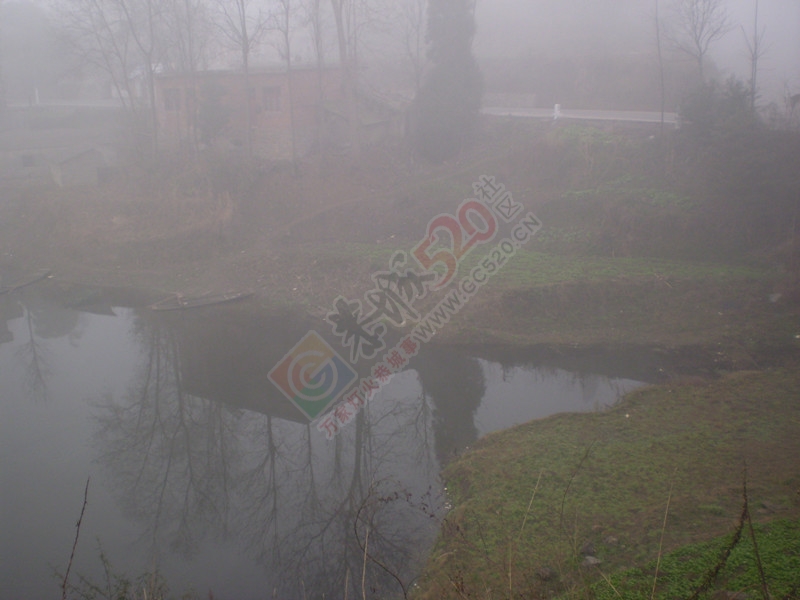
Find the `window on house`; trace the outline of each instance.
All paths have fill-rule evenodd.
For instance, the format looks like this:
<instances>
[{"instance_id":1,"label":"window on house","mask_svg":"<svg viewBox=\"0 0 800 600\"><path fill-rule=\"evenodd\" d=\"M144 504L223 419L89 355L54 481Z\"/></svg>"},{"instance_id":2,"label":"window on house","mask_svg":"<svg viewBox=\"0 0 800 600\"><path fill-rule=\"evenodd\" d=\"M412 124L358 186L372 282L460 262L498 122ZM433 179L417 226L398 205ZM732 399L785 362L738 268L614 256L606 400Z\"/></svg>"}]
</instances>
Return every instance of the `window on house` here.
<instances>
[{"instance_id":1,"label":"window on house","mask_svg":"<svg viewBox=\"0 0 800 600\"><path fill-rule=\"evenodd\" d=\"M164 90L164 106L165 110L170 111L176 111L180 110L181 98L180 89L176 88L168 88Z\"/></svg>"},{"instance_id":2,"label":"window on house","mask_svg":"<svg viewBox=\"0 0 800 600\"><path fill-rule=\"evenodd\" d=\"M280 87L265 87L263 90L263 102L265 110L270 111L281 111L281 91Z\"/></svg>"}]
</instances>

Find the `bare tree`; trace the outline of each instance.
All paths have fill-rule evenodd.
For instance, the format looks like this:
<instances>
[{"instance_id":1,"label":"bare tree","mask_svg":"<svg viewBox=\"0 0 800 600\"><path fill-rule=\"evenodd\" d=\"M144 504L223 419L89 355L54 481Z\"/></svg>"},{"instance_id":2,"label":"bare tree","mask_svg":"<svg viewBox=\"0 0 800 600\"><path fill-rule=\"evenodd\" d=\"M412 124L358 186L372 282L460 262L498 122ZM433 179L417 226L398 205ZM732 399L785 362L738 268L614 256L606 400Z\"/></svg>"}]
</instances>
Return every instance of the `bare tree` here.
<instances>
[{"instance_id":1,"label":"bare tree","mask_svg":"<svg viewBox=\"0 0 800 600\"><path fill-rule=\"evenodd\" d=\"M245 135L247 154L250 159L253 154L253 111L250 84L250 59L253 51L261 42L268 29L269 23L269 16L256 1L249 0L216 0L216 5L221 18L220 29L231 46L240 53L242 64L246 119L246 131Z\"/></svg>"},{"instance_id":2,"label":"bare tree","mask_svg":"<svg viewBox=\"0 0 800 600\"><path fill-rule=\"evenodd\" d=\"M315 143L318 148L321 143L322 116L321 112L324 100L323 77L325 66L325 52L324 35L325 27L322 9L322 0L302 0L302 7L303 21L310 34L317 73L317 108L315 118Z\"/></svg>"},{"instance_id":3,"label":"bare tree","mask_svg":"<svg viewBox=\"0 0 800 600\"><path fill-rule=\"evenodd\" d=\"M164 39L157 30L157 24L161 21L162 4L156 0L117 0L119 6L129 28L131 36L141 56L140 64L145 74L150 117L150 128L152 157L156 156L158 152L158 120L155 93L155 77L163 50L159 40Z\"/></svg>"},{"instance_id":4,"label":"bare tree","mask_svg":"<svg viewBox=\"0 0 800 600\"><path fill-rule=\"evenodd\" d=\"M296 129L294 105L292 51L292 37L296 6L293 0L276 0L277 9L272 16L273 28L280 33L280 42L277 49L285 63L287 80L288 102L290 117L290 126L291 134L290 138L292 162L293 168L297 170L297 150Z\"/></svg>"},{"instance_id":5,"label":"bare tree","mask_svg":"<svg viewBox=\"0 0 800 600\"><path fill-rule=\"evenodd\" d=\"M660 133L662 137L664 133L665 113L665 80L664 65L662 43L662 28L660 12L660 5L659 0L655 0L655 21L656 37L657 55L659 74L660 112Z\"/></svg>"},{"instance_id":6,"label":"bare tree","mask_svg":"<svg viewBox=\"0 0 800 600\"><path fill-rule=\"evenodd\" d=\"M2 26L3 22L2 16L3 6L3 0L0 0L0 124L1 124L7 108L7 104L6 95L3 72L3 43L4 39Z\"/></svg>"},{"instance_id":7,"label":"bare tree","mask_svg":"<svg viewBox=\"0 0 800 600\"><path fill-rule=\"evenodd\" d=\"M350 131L351 153L354 158L361 156L361 148L359 106L358 102L360 50L367 36L367 30L377 28L383 25L382 15L386 16L388 3L381 0L330 0L336 28L343 92L347 109L347 117Z\"/></svg>"},{"instance_id":8,"label":"bare tree","mask_svg":"<svg viewBox=\"0 0 800 600\"><path fill-rule=\"evenodd\" d=\"M323 8L323 0L300 0L301 12L303 24L307 29L311 40L314 59L319 68L323 68L325 64L325 33L327 25Z\"/></svg>"},{"instance_id":9,"label":"bare tree","mask_svg":"<svg viewBox=\"0 0 800 600\"><path fill-rule=\"evenodd\" d=\"M426 46L425 31L427 0L404 0L401 6L402 16L402 32L405 52L412 69L415 96L421 88L425 65L425 52Z\"/></svg>"},{"instance_id":10,"label":"bare tree","mask_svg":"<svg viewBox=\"0 0 800 600\"><path fill-rule=\"evenodd\" d=\"M134 63L130 46L130 37L126 28L121 25L122 19L117 6L110 3L102 3L96 0L71 0L62 4L59 15L68 41L82 63L96 68L108 77L112 86L123 105L135 112L134 95L131 84L132 80L130 73Z\"/></svg>"},{"instance_id":11,"label":"bare tree","mask_svg":"<svg viewBox=\"0 0 800 600\"><path fill-rule=\"evenodd\" d=\"M148 109L147 125L148 141L154 155L157 151L157 133L158 125L155 100L155 75L164 52L161 42L166 37L159 31L162 15L162 5L155 0L67 0L60 5L60 18L68 40L84 64L92 65L107 75L123 104L136 116L140 105ZM136 76L143 76L146 89L144 103L135 84Z\"/></svg>"},{"instance_id":12,"label":"bare tree","mask_svg":"<svg viewBox=\"0 0 800 600\"><path fill-rule=\"evenodd\" d=\"M705 60L710 46L730 31L732 27L729 16L725 8L725 0L677 0L674 17L674 30L670 31L669 38L675 48L691 57L697 64L701 80L704 79Z\"/></svg>"},{"instance_id":13,"label":"bare tree","mask_svg":"<svg viewBox=\"0 0 800 600\"><path fill-rule=\"evenodd\" d=\"M342 84L347 110L353 158L358 158L361 154L360 132L357 89L357 40L354 28L355 18L353 14L355 7L354 0L331 0L336 27L340 66L342 77Z\"/></svg>"},{"instance_id":14,"label":"bare tree","mask_svg":"<svg viewBox=\"0 0 800 600\"><path fill-rule=\"evenodd\" d=\"M206 0L171 0L167 4L165 11L165 20L170 32L170 44L167 49L170 66L175 70L192 73L202 70L208 66L208 55L212 44L211 23L208 4Z\"/></svg>"},{"instance_id":15,"label":"bare tree","mask_svg":"<svg viewBox=\"0 0 800 600\"><path fill-rule=\"evenodd\" d=\"M169 68L189 75L191 83L186 96L187 127L190 138L192 154L196 156L199 148L198 105L198 84L197 75L199 71L207 68L209 55L213 45L212 26L207 0L169 0L165 8L165 21L170 32L170 43L167 49L168 56L167 61Z\"/></svg>"},{"instance_id":16,"label":"bare tree","mask_svg":"<svg viewBox=\"0 0 800 600\"><path fill-rule=\"evenodd\" d=\"M766 55L767 49L764 44L765 32L764 28L759 29L759 0L755 0L755 8L753 30L752 38L750 38L743 27L741 28L744 36L748 51L747 55L750 61L751 68L749 85L750 89L750 107L751 111L755 111L756 107L756 101L758 94L758 75L760 59Z\"/></svg>"}]
</instances>

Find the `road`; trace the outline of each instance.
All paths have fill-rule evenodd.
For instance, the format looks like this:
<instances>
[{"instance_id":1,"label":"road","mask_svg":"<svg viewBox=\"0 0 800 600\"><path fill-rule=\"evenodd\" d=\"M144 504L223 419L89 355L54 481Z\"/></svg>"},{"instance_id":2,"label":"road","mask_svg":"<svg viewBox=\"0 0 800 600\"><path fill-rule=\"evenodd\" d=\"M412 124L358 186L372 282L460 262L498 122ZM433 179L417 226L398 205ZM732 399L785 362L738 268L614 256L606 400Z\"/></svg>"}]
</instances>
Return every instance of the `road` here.
<instances>
[{"instance_id":1,"label":"road","mask_svg":"<svg viewBox=\"0 0 800 600\"><path fill-rule=\"evenodd\" d=\"M661 112L635 111L588 110L573 110L561 108L558 112L558 120L574 120L611 121L625 122L656 123L661 123ZM546 119L553 120L556 113L556 109L513 108L499 107L484 107L482 110L483 114L491 116L508 116L520 118L539 119ZM664 123L670 125L677 126L678 118L677 113L664 113Z\"/></svg>"}]
</instances>

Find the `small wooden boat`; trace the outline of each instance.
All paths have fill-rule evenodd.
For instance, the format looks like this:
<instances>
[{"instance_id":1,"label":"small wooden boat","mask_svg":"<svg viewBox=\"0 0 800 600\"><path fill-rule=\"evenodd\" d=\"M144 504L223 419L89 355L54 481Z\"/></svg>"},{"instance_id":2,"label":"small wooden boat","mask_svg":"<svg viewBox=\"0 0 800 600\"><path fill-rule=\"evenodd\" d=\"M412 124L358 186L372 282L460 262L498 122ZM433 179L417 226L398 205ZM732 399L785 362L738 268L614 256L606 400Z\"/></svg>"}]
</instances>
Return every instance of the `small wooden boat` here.
<instances>
[{"instance_id":1,"label":"small wooden boat","mask_svg":"<svg viewBox=\"0 0 800 600\"><path fill-rule=\"evenodd\" d=\"M149 309L157 311L184 310L226 303L246 298L252 295L254 292L232 292L213 294L207 294L196 296L184 296L180 294L175 294L150 305Z\"/></svg>"},{"instance_id":2,"label":"small wooden boat","mask_svg":"<svg viewBox=\"0 0 800 600\"><path fill-rule=\"evenodd\" d=\"M0 286L0 295L18 290L51 276L51 270L47 269L43 269L34 272L9 285Z\"/></svg>"}]
</instances>

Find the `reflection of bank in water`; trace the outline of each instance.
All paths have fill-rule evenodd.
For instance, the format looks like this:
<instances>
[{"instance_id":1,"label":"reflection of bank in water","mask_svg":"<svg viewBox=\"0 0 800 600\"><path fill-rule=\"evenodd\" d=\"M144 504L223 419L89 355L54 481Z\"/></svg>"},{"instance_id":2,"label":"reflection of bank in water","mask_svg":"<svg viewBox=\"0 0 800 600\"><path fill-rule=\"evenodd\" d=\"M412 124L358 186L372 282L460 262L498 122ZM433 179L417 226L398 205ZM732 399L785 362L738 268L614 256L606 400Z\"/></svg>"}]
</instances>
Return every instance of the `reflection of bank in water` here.
<instances>
[{"instance_id":1,"label":"reflection of bank in water","mask_svg":"<svg viewBox=\"0 0 800 600\"><path fill-rule=\"evenodd\" d=\"M497 365L476 358L468 351L433 346L388 384L336 441L327 442L269 380L268 372L310 328L328 334L314 318L258 311L250 304L195 312L137 314L136 332L148 357L129 395L104 404L99 415L104 424L102 460L113 470L118 492L134 513L149 517L140 521L158 547L179 547L189 538L200 544L207 532L228 532L274 577L287 597L297 594L298 568L330 596L340 595L364 555L351 533L360 508L374 500L370 482L389 480L396 482L389 495L410 490L417 498L430 489L439 494L438 472L443 462L475 441L486 429L480 419L482 402L491 397L489 411L499 413L494 394ZM376 525L369 543L383 560L396 560L398 572L410 581L436 531L435 523L408 504L382 507L383 530ZM368 576L388 593L393 593L391 580L377 568ZM328 550L321 553L317 540L325 539ZM135 430L146 434L146 438L130 437ZM350 576L340 565L352 565ZM304 567L310 558L317 568ZM173 499L151 504L153 499Z\"/></svg>"},{"instance_id":2,"label":"reflection of bank in water","mask_svg":"<svg viewBox=\"0 0 800 600\"><path fill-rule=\"evenodd\" d=\"M11 293L21 290L50 276L50 270L41 270L32 273L24 274L8 274L0 273L0 344L14 341L13 335L8 327L8 321L12 319L21 317L24 313L22 306L17 299L12 297Z\"/></svg>"},{"instance_id":3,"label":"reflection of bank in water","mask_svg":"<svg viewBox=\"0 0 800 600\"><path fill-rule=\"evenodd\" d=\"M282 359L284 353L315 324L312 320L290 314L267 313L248 304L204 308L192 311L149 314L141 313L141 324L169 336L174 342L180 378L185 391L191 395L212 400L233 409L244 409L298 423L304 423L308 420L292 405L268 379L268 371Z\"/></svg>"},{"instance_id":4,"label":"reflection of bank in water","mask_svg":"<svg viewBox=\"0 0 800 600\"><path fill-rule=\"evenodd\" d=\"M168 569L172 559L162 549L171 547L184 557L205 551L224 553L213 540L227 540L258 564L279 597L301 597L301 583L321 596L340 597L348 584L356 594L364 557L354 533L361 517L370 516L370 550L409 582L418 571L437 529L434 522L398 493L409 492L419 502L435 482L435 462L430 455L421 461L413 436L395 422L371 423L366 413L355 423L351 434L332 444L321 438L267 379L268 370L312 323L304 318L286 314L259 313L244 305L227 309L160 314L143 311L136 315L134 330L144 357L126 394L101 401L95 413L99 423L100 459L111 475L119 502L138 522L160 564ZM387 597L397 595L396 583L374 564L369 564L366 575L368 583ZM209 586L214 592L239 597L256 596L253 589L235 593L219 582L233 579L228 573L218 573L219 580Z\"/></svg>"},{"instance_id":5,"label":"reflection of bank in water","mask_svg":"<svg viewBox=\"0 0 800 600\"><path fill-rule=\"evenodd\" d=\"M437 460L443 463L488 432L557 413L603 409L642 382L657 382L673 372L680 361L703 366L699 357L672 356L654 348L559 348L447 347L427 345L406 369L409 376L392 383L369 403L375 415L410 409L397 398L413 398L419 414L429 413ZM249 304L206 313L154 315L146 320L169 327L177 343L182 383L191 394L218 402L234 409L244 409L291 422L306 423L306 419L268 379L268 371L283 359L286 351L313 328L327 338L333 348L346 355L325 324L311 317L262 311ZM370 363L353 365L362 377L369 373Z\"/></svg>"},{"instance_id":6,"label":"reflection of bank in water","mask_svg":"<svg viewBox=\"0 0 800 600\"><path fill-rule=\"evenodd\" d=\"M9 327L9 322L15 319L23 318L24 314L24 310L23 306L16 297L9 295L0 297L0 344L9 343L14 341L14 336Z\"/></svg>"},{"instance_id":7,"label":"reflection of bank in water","mask_svg":"<svg viewBox=\"0 0 800 600\"><path fill-rule=\"evenodd\" d=\"M425 346L407 369L408 375L389 385L369 403L375 411L387 414L408 409L398 398L415 398L416 408L422 414L429 410L437 460L444 462L489 431L558 412L592 410L611 404L640 381L656 381L664 358L642 349L623 354L615 361L614 352L592 351L509 350L507 356L493 348L460 348ZM231 408L248 410L280 419L301 423L308 421L268 379L268 371L283 359L285 353L312 328L325 335L333 348L347 354L318 320L291 314L278 314L255 310L250 306L237 306L209 313L164 314L147 317L147 321L169 329L177 344L182 384L189 393L221 403ZM361 376L368 374L371 362L355 366Z\"/></svg>"}]
</instances>

